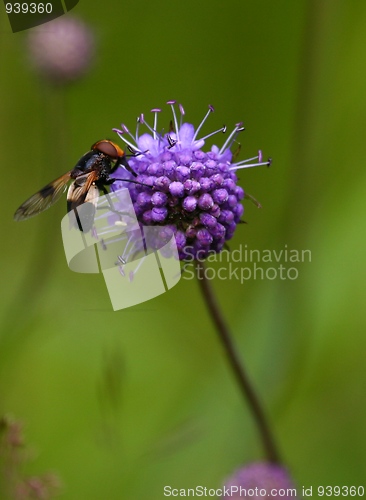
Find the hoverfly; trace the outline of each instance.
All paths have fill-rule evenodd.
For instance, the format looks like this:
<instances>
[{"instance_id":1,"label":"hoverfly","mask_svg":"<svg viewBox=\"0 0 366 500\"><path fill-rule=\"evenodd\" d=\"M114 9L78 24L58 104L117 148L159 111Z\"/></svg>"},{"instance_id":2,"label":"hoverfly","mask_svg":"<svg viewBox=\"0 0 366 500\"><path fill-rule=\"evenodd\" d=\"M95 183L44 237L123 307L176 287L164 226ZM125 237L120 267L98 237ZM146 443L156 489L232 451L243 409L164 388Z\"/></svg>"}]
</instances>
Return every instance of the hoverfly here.
<instances>
[{"instance_id":1,"label":"hoverfly","mask_svg":"<svg viewBox=\"0 0 366 500\"><path fill-rule=\"evenodd\" d=\"M106 186L112 184L116 179L109 176L122 164L128 171L136 177L136 173L131 168L128 164L124 151L117 145L109 140L101 140L92 145L91 150L84 154L77 163L73 169L48 184L24 202L17 210L13 216L16 221L27 219L36 215L46 210L56 202L66 190L69 181L73 180L68 189L67 196L67 211L75 210L78 226L81 231L87 232L92 228L95 214L95 209L99 195L99 189L107 194ZM89 217L81 223L75 209L85 203L89 203L91 208ZM119 179L131 182L139 183L130 179Z\"/></svg>"}]
</instances>

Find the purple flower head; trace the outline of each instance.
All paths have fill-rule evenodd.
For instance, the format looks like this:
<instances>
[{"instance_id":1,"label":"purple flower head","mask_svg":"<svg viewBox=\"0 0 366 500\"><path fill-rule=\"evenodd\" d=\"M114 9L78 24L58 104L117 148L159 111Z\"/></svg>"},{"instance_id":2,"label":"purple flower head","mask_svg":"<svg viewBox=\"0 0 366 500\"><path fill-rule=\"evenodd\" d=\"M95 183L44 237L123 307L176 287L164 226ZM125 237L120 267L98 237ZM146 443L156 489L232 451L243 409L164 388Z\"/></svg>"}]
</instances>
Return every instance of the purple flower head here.
<instances>
[{"instance_id":1,"label":"purple flower head","mask_svg":"<svg viewBox=\"0 0 366 500\"><path fill-rule=\"evenodd\" d=\"M238 470L226 481L225 486L227 493L224 499L238 500L244 498L281 498L285 500L291 499L297 496L294 484L286 469L276 464L270 463L252 463Z\"/></svg>"},{"instance_id":2,"label":"purple flower head","mask_svg":"<svg viewBox=\"0 0 366 500\"><path fill-rule=\"evenodd\" d=\"M180 259L195 258L199 252L200 258L213 252L220 252L226 241L232 237L243 213L241 202L244 196L244 190L237 185L236 170L262 165L269 165L271 161L263 162L261 151L256 157L235 163L231 148L240 132L244 129L240 122L236 125L221 148L215 145L208 151L203 151L206 139L221 132L226 132L226 126L201 138L200 130L214 109L211 105L197 129L191 123L183 123L184 109L179 104L180 118L176 114L175 101L167 101L172 110L171 132L165 133L158 132L158 115L161 109L153 108L154 122L150 127L143 114L138 118L135 136L122 124L120 129L113 129L130 149L137 153L127 160L131 168L137 175L133 180L143 184L130 183L117 180L133 177L120 166L113 175L116 180L112 186L112 191L128 187L138 220L144 225L168 225L175 228L176 240ZM142 126L146 127L150 133L139 134Z\"/></svg>"}]
</instances>

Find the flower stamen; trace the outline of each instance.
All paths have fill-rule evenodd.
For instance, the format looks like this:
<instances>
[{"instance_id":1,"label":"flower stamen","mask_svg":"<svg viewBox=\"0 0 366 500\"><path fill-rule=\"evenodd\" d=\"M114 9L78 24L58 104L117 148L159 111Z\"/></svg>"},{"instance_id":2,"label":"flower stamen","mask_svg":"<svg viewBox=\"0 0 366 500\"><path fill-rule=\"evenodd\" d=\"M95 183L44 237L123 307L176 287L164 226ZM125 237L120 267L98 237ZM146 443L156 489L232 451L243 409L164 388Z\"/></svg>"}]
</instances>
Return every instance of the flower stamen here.
<instances>
[{"instance_id":1,"label":"flower stamen","mask_svg":"<svg viewBox=\"0 0 366 500\"><path fill-rule=\"evenodd\" d=\"M136 140L135 139L130 131L126 125L122 123L121 126L121 130L125 133L130 136L132 140Z\"/></svg>"},{"instance_id":2,"label":"flower stamen","mask_svg":"<svg viewBox=\"0 0 366 500\"><path fill-rule=\"evenodd\" d=\"M211 105L209 105L209 107L208 111L202 121L199 126L198 126L193 138L193 142L195 140L199 132L209 115L213 112L214 112L214 107Z\"/></svg>"},{"instance_id":3,"label":"flower stamen","mask_svg":"<svg viewBox=\"0 0 366 500\"><path fill-rule=\"evenodd\" d=\"M237 164L229 168L229 170L234 171L241 169L250 168L260 166L265 166L269 167L271 165L272 161L272 159L270 158L265 162L261 162L250 164Z\"/></svg>"},{"instance_id":4,"label":"flower stamen","mask_svg":"<svg viewBox=\"0 0 366 500\"><path fill-rule=\"evenodd\" d=\"M236 124L234 129L227 139L224 144L220 150L219 155L223 154L223 153L226 149L230 148L232 144L236 138L239 132L246 130L244 129L246 128L241 125L243 125L242 122L238 122L240 123ZM230 142L232 140L231 144ZM229 144L229 142L230 143L230 147Z\"/></svg>"},{"instance_id":5,"label":"flower stamen","mask_svg":"<svg viewBox=\"0 0 366 500\"><path fill-rule=\"evenodd\" d=\"M117 129L118 128L113 128L112 130L117 133L121 140L129 147L136 151L140 154L142 154L142 151L135 145L134 145L123 136L123 134L127 133L123 130Z\"/></svg>"},{"instance_id":6,"label":"flower stamen","mask_svg":"<svg viewBox=\"0 0 366 500\"><path fill-rule=\"evenodd\" d=\"M163 139L161 135L161 134L158 133L155 127L155 118L154 121L154 128L151 127L147 121L146 122L143 114L141 114L140 117L140 123L144 124L149 130L153 135L153 139L156 140L160 141L159 142ZM156 110L151 110L154 111Z\"/></svg>"},{"instance_id":7,"label":"flower stamen","mask_svg":"<svg viewBox=\"0 0 366 500\"><path fill-rule=\"evenodd\" d=\"M225 125L223 127L211 133L200 139L200 141L203 141L214 135L215 135L221 132L224 133L226 132L227 128Z\"/></svg>"},{"instance_id":8,"label":"flower stamen","mask_svg":"<svg viewBox=\"0 0 366 500\"><path fill-rule=\"evenodd\" d=\"M167 104L171 106L172 111L174 120L175 130L175 131L178 143L179 141L179 130L177 118L175 110L174 105L176 102L175 100L172 100L167 102Z\"/></svg>"},{"instance_id":9,"label":"flower stamen","mask_svg":"<svg viewBox=\"0 0 366 500\"><path fill-rule=\"evenodd\" d=\"M155 141L156 139L157 121L157 116L160 111L161 113L161 109L157 108L153 108L151 111L153 114L154 112L154 120L153 133L153 137Z\"/></svg>"},{"instance_id":10,"label":"flower stamen","mask_svg":"<svg viewBox=\"0 0 366 500\"><path fill-rule=\"evenodd\" d=\"M185 111L182 105L180 104L179 103L179 108L181 116L180 119L180 127L182 126L183 120L183 116L185 115Z\"/></svg>"},{"instance_id":11,"label":"flower stamen","mask_svg":"<svg viewBox=\"0 0 366 500\"><path fill-rule=\"evenodd\" d=\"M117 262L115 264L116 266L121 264L125 265L126 264L126 260L124 259L122 255L118 255L117 258Z\"/></svg>"},{"instance_id":12,"label":"flower stamen","mask_svg":"<svg viewBox=\"0 0 366 500\"><path fill-rule=\"evenodd\" d=\"M257 159L260 164L262 162L262 158L261 154L258 154L257 156L247 159L241 161L236 163L235 165L238 166L248 163ZM261 153L260 151L259 153Z\"/></svg>"},{"instance_id":13,"label":"flower stamen","mask_svg":"<svg viewBox=\"0 0 366 500\"><path fill-rule=\"evenodd\" d=\"M136 121L136 125L135 140L136 144L138 143L139 133L140 122L140 118L138 117Z\"/></svg>"}]
</instances>

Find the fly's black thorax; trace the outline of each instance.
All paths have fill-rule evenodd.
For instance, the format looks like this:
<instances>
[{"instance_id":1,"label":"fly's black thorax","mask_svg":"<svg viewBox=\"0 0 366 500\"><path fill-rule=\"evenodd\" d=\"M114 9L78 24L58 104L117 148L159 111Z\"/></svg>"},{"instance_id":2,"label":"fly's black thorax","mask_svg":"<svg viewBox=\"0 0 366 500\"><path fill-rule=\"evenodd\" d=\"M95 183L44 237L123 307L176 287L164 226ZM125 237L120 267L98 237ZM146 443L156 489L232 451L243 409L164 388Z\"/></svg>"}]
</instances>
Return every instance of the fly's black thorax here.
<instances>
[{"instance_id":1,"label":"fly's black thorax","mask_svg":"<svg viewBox=\"0 0 366 500\"><path fill-rule=\"evenodd\" d=\"M96 172L97 174L99 183L102 184L108 181L109 175L113 169L113 162L111 158L107 155L103 153L96 151L91 151L83 155L81 158L73 169L70 174L71 178L76 179L78 176L92 172Z\"/></svg>"}]
</instances>

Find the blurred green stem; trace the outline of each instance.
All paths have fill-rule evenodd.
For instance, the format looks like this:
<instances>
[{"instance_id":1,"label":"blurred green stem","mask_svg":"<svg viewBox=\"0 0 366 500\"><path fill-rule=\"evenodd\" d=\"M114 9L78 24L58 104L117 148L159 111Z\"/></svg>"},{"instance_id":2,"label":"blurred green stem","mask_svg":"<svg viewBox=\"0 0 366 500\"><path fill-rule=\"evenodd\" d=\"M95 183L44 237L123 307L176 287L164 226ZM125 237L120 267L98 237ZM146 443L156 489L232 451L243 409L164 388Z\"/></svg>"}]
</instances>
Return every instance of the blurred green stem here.
<instances>
[{"instance_id":1,"label":"blurred green stem","mask_svg":"<svg viewBox=\"0 0 366 500\"><path fill-rule=\"evenodd\" d=\"M281 462L275 441L262 407L243 366L229 330L220 310L210 282L207 278L205 272L205 265L201 262L196 262L196 268L198 281L209 312L217 330L220 339L230 366L236 379L242 394L251 411L258 430L267 459L270 462L277 463Z\"/></svg>"}]
</instances>

